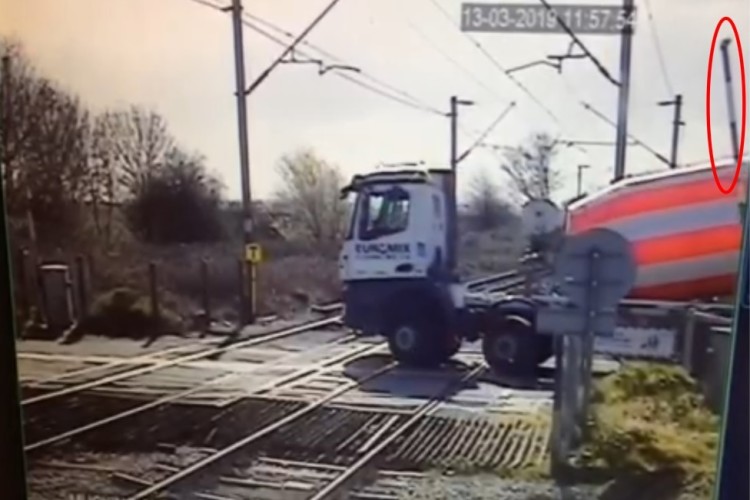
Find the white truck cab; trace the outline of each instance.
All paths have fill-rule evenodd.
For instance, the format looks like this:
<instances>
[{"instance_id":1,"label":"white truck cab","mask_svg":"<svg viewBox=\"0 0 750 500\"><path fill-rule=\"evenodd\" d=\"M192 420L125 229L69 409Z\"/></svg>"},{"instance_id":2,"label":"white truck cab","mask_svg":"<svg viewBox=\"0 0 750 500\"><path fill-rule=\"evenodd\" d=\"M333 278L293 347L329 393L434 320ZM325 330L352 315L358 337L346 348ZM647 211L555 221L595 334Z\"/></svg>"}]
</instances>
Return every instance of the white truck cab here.
<instances>
[{"instance_id":1,"label":"white truck cab","mask_svg":"<svg viewBox=\"0 0 750 500\"><path fill-rule=\"evenodd\" d=\"M344 290L344 323L362 335L381 335L387 337L392 354L399 362L421 366L433 366L446 361L458 351L463 340L483 339L483 349L490 365L506 372L516 368L528 369L537 365L539 336L533 335L534 308L522 299L499 300L478 306L466 306L466 287L459 282L451 263L455 261L455 237L451 236L451 225L455 226L455 210L449 195L454 177L450 170L399 170L357 175L341 193L346 196L355 194L348 232L340 254L340 276ZM548 349L543 349L543 356L549 356Z\"/></svg>"},{"instance_id":2,"label":"white truck cab","mask_svg":"<svg viewBox=\"0 0 750 500\"><path fill-rule=\"evenodd\" d=\"M429 173L421 171L401 171L397 172L378 172L365 176L357 176L345 190L346 193L356 193L348 232L340 256L340 279L345 283L378 279L426 279L443 265L446 248L445 199L441 188L435 184Z\"/></svg>"}]
</instances>

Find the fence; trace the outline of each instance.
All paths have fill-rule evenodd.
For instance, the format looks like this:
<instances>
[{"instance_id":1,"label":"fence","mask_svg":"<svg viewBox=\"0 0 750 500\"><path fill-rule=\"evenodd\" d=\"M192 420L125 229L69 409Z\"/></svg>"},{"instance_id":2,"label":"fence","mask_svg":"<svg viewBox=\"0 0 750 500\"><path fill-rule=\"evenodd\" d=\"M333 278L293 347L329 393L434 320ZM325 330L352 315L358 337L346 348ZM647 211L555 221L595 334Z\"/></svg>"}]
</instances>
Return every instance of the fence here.
<instances>
[{"instance_id":1,"label":"fence","mask_svg":"<svg viewBox=\"0 0 750 500\"><path fill-rule=\"evenodd\" d=\"M182 319L189 319L189 328L204 330L209 328L213 320L220 319L227 323L238 323L242 315L241 306L244 302L247 274L245 261L238 259L234 260L230 277L226 261L214 262L206 258L194 259L191 265L180 267L177 283L181 293L175 293L175 278L170 275L169 286L164 283L165 265L152 261L143 264L128 281L116 284L102 282L101 274L96 272L95 262L91 258L81 255L70 258L65 257L37 259L28 250L20 250L14 258L16 311L20 333L33 331L45 331L44 336L53 337L86 318L97 304L95 298L102 292L116 290L131 290L140 296L147 297L152 317L159 318L167 311L175 313Z\"/></svg>"}]
</instances>

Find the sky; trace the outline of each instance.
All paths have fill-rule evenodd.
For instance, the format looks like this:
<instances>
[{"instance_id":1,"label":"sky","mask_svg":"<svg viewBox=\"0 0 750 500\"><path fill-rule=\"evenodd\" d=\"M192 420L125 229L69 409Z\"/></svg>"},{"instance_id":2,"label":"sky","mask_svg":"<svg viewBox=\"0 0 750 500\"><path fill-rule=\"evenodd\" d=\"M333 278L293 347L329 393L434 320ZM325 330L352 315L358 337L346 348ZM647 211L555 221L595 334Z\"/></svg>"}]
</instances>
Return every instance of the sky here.
<instances>
[{"instance_id":1,"label":"sky","mask_svg":"<svg viewBox=\"0 0 750 500\"><path fill-rule=\"evenodd\" d=\"M449 121L444 116L393 101L342 78L347 76L439 112L447 112L451 94L475 103L460 109L459 151L466 149L511 102L517 103L485 141L513 147L541 131L564 139L613 142L616 129L580 105L582 100L613 120L617 112L617 88L600 74L590 60L567 60L560 75L551 67L539 66L512 73L533 99L501 71L566 52L570 39L566 34L462 33L458 27L461 0L342 0L305 40L341 61L361 69L361 73L331 71L320 77L314 65L281 64L248 98L252 195L256 198L270 197L279 185L274 168L281 156L302 148L313 148L322 158L339 166L346 176L371 171L380 163L422 161L431 166L447 166L449 155ZM0 0L0 34L20 40L39 70L79 96L94 112L138 103L162 113L179 143L206 156L208 167L222 178L230 197L240 197L239 163L231 16L193 0ZM684 102L679 158L683 163L707 160L706 87L710 42L716 24L723 15L733 17L747 55L750 6L748 0L636 0L638 12L633 45L628 132L660 153L669 157L674 109L655 105L681 92ZM575 194L577 165L587 164L583 188L592 190L607 183L612 176L615 150L610 145L563 149L554 162L566 182L556 197L561 199ZM331 0L244 0L244 12L283 30L264 29L287 42L284 32L300 33ZM478 147L458 166L460 193L467 193L477 176L487 174L503 193L511 195L508 181L501 172L496 151ZM731 154L720 53L716 50L711 98L714 149L718 157ZM284 48L245 26L244 39L247 79L250 83ZM619 78L619 36L581 35L582 42L615 78ZM635 173L668 168L642 146L627 147L626 172ZM736 98L741 97L736 45L732 46ZM718 37L732 36L731 27L725 22ZM615 0L598 0L601 5L618 5ZM204 0L221 6L230 0ZM319 57L308 45L301 51Z\"/></svg>"}]
</instances>

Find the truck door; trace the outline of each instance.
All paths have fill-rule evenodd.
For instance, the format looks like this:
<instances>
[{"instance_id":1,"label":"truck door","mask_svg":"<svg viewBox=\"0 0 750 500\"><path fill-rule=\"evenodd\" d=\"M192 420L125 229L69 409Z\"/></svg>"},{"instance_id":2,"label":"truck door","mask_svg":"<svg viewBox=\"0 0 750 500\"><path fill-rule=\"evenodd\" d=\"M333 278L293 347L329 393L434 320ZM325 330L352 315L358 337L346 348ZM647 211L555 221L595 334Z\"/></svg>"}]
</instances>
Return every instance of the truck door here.
<instances>
[{"instance_id":1,"label":"truck door","mask_svg":"<svg viewBox=\"0 0 750 500\"><path fill-rule=\"evenodd\" d=\"M370 279L411 278L425 275L424 254L427 246L418 239L419 226L414 216L414 205L410 190L394 185L369 186L360 196L355 224L356 237L351 243L348 266L351 279Z\"/></svg>"},{"instance_id":2,"label":"truck door","mask_svg":"<svg viewBox=\"0 0 750 500\"><path fill-rule=\"evenodd\" d=\"M362 203L362 197L358 196L352 200L349 208L347 232L344 239L339 257L339 276L341 281L345 282L351 279L351 268L350 264L352 259L356 237L356 228L359 215L359 207Z\"/></svg>"}]
</instances>

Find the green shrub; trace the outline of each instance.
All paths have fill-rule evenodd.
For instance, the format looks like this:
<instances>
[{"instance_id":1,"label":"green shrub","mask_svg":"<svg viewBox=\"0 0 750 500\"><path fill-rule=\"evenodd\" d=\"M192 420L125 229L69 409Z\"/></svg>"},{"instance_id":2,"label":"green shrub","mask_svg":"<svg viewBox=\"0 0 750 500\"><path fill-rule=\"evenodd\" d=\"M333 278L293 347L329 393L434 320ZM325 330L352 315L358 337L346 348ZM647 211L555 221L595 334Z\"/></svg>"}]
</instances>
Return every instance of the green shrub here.
<instances>
[{"instance_id":1,"label":"green shrub","mask_svg":"<svg viewBox=\"0 0 750 500\"><path fill-rule=\"evenodd\" d=\"M677 471L685 478L685 482L709 490L715 474L719 425L718 419L705 405L696 383L681 367L644 363L635 363L625 367L619 372L604 379L594 387L590 439L586 450L591 464L611 469L615 474L628 473L637 474L663 470Z\"/></svg>"}]
</instances>

